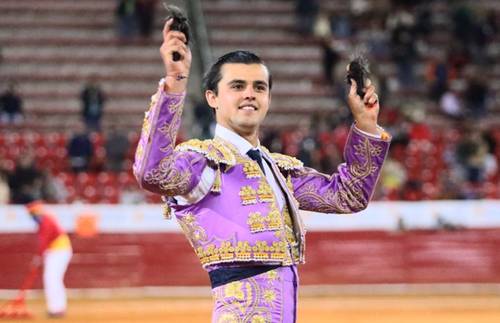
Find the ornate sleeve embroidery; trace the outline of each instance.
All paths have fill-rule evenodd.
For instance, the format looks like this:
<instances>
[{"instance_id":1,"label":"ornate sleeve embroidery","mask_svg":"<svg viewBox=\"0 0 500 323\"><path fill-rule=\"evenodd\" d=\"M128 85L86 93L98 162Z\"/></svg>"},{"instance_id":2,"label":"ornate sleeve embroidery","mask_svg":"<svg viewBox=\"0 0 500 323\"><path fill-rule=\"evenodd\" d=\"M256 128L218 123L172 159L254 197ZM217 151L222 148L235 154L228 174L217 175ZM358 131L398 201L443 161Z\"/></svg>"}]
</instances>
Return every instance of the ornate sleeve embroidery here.
<instances>
[{"instance_id":1,"label":"ornate sleeve embroidery","mask_svg":"<svg viewBox=\"0 0 500 323\"><path fill-rule=\"evenodd\" d=\"M160 90L152 98L151 106L144 119L141 136L136 152L135 160L133 171L141 187L155 193L171 196L188 194L198 182L206 163L205 158L200 154L193 152L180 152L174 150L177 133L180 125L185 94L168 94Z\"/></svg>"},{"instance_id":2,"label":"ornate sleeve embroidery","mask_svg":"<svg viewBox=\"0 0 500 323\"><path fill-rule=\"evenodd\" d=\"M381 169L389 148L390 138L386 137L379 139L367 136L363 134L353 127L350 132L344 154L345 162L338 167L338 171L330 176L318 172L307 167L291 173L294 194L300 205L300 209L328 213L351 213L360 211L366 208L373 194Z\"/></svg>"}]
</instances>

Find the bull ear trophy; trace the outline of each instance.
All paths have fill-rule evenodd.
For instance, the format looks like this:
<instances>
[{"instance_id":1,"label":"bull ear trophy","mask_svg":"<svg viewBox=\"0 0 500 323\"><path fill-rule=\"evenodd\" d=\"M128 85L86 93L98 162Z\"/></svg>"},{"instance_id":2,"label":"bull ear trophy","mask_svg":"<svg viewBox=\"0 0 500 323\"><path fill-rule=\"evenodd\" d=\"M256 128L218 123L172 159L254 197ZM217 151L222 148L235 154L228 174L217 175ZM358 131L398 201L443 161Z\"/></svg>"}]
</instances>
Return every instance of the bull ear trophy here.
<instances>
[{"instance_id":1,"label":"bull ear trophy","mask_svg":"<svg viewBox=\"0 0 500 323\"><path fill-rule=\"evenodd\" d=\"M362 100L365 94L364 87L369 74L369 66L368 61L365 57L361 55L357 55L349 64L347 70L346 80L349 85L351 84L351 80L355 81L357 85L357 93Z\"/></svg>"},{"instance_id":2,"label":"bull ear trophy","mask_svg":"<svg viewBox=\"0 0 500 323\"><path fill-rule=\"evenodd\" d=\"M189 23L187 17L181 9L173 5L164 5L167 11L167 15L166 20L173 18L173 22L170 27L170 30L180 31L185 35L186 39L186 45L188 45L190 38L190 28ZM173 61L178 61L182 59L181 55L177 52L173 52Z\"/></svg>"}]
</instances>

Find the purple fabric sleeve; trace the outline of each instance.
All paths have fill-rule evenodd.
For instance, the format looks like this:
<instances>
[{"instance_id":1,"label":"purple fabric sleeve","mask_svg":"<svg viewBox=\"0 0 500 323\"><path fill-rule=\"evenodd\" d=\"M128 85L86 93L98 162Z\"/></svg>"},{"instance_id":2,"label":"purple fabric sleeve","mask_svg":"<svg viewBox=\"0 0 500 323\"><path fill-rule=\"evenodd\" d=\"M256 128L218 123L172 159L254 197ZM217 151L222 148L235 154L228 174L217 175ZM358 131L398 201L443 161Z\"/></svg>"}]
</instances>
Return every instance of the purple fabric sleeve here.
<instances>
[{"instance_id":1,"label":"purple fabric sleeve","mask_svg":"<svg viewBox=\"0 0 500 323\"><path fill-rule=\"evenodd\" d=\"M163 195L171 196L188 194L197 184L206 165L206 160L203 155L193 152L180 152L175 150L176 137L180 126L185 94L167 94L161 88L153 97L149 111L145 115L141 135L136 152L133 170L135 176L141 187L149 191Z\"/></svg>"},{"instance_id":2,"label":"purple fabric sleeve","mask_svg":"<svg viewBox=\"0 0 500 323\"><path fill-rule=\"evenodd\" d=\"M365 135L359 131L353 126L350 131L344 152L345 162L339 165L337 172L331 175L326 175L309 168L305 168L291 173L295 199L298 200L300 209L326 213L352 213L360 211L366 208L372 196L382 167L390 146L390 138L379 139Z\"/></svg>"}]
</instances>

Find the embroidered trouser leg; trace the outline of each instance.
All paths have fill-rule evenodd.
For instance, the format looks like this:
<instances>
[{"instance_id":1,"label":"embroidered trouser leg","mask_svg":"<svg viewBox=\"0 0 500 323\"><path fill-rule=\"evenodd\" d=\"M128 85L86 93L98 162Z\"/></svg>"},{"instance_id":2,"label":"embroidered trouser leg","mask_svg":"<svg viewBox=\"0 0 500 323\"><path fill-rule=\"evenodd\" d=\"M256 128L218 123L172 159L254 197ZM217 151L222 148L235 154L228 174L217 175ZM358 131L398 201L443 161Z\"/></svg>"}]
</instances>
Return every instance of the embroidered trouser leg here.
<instances>
[{"instance_id":1,"label":"embroidered trouser leg","mask_svg":"<svg viewBox=\"0 0 500 323\"><path fill-rule=\"evenodd\" d=\"M227 323L231 322L246 323L292 323L296 322L297 296L298 280L297 271L295 266L282 267L248 278L233 282L214 288L212 292L215 301L215 305L212 317L212 323Z\"/></svg>"}]
</instances>

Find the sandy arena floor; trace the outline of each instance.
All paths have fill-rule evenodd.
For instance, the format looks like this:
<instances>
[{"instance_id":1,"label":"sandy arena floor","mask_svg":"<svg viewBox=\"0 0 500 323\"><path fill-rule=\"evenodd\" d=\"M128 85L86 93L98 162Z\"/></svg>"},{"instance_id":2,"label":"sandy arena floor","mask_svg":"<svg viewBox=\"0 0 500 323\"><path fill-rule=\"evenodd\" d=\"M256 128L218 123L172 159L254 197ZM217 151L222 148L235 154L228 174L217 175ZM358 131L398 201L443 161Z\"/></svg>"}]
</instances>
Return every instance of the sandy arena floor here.
<instances>
[{"instance_id":1,"label":"sandy arena floor","mask_svg":"<svg viewBox=\"0 0 500 323\"><path fill-rule=\"evenodd\" d=\"M298 322L305 323L414 323L500 323L500 296L387 296L364 296L356 297L352 296L344 297L336 297L314 298L304 297L300 300L299 317ZM43 300L28 301L28 307L35 314L35 318L30 320L9 320L13 322L31 322L114 323L141 322L145 323L162 322L186 322L193 323L210 322L210 314L212 302L210 299L174 299L168 298L162 299L131 299L79 300L71 299L68 315L63 319L57 320L50 320L45 317ZM9 322L5 319L0 319L1 322Z\"/></svg>"}]
</instances>

